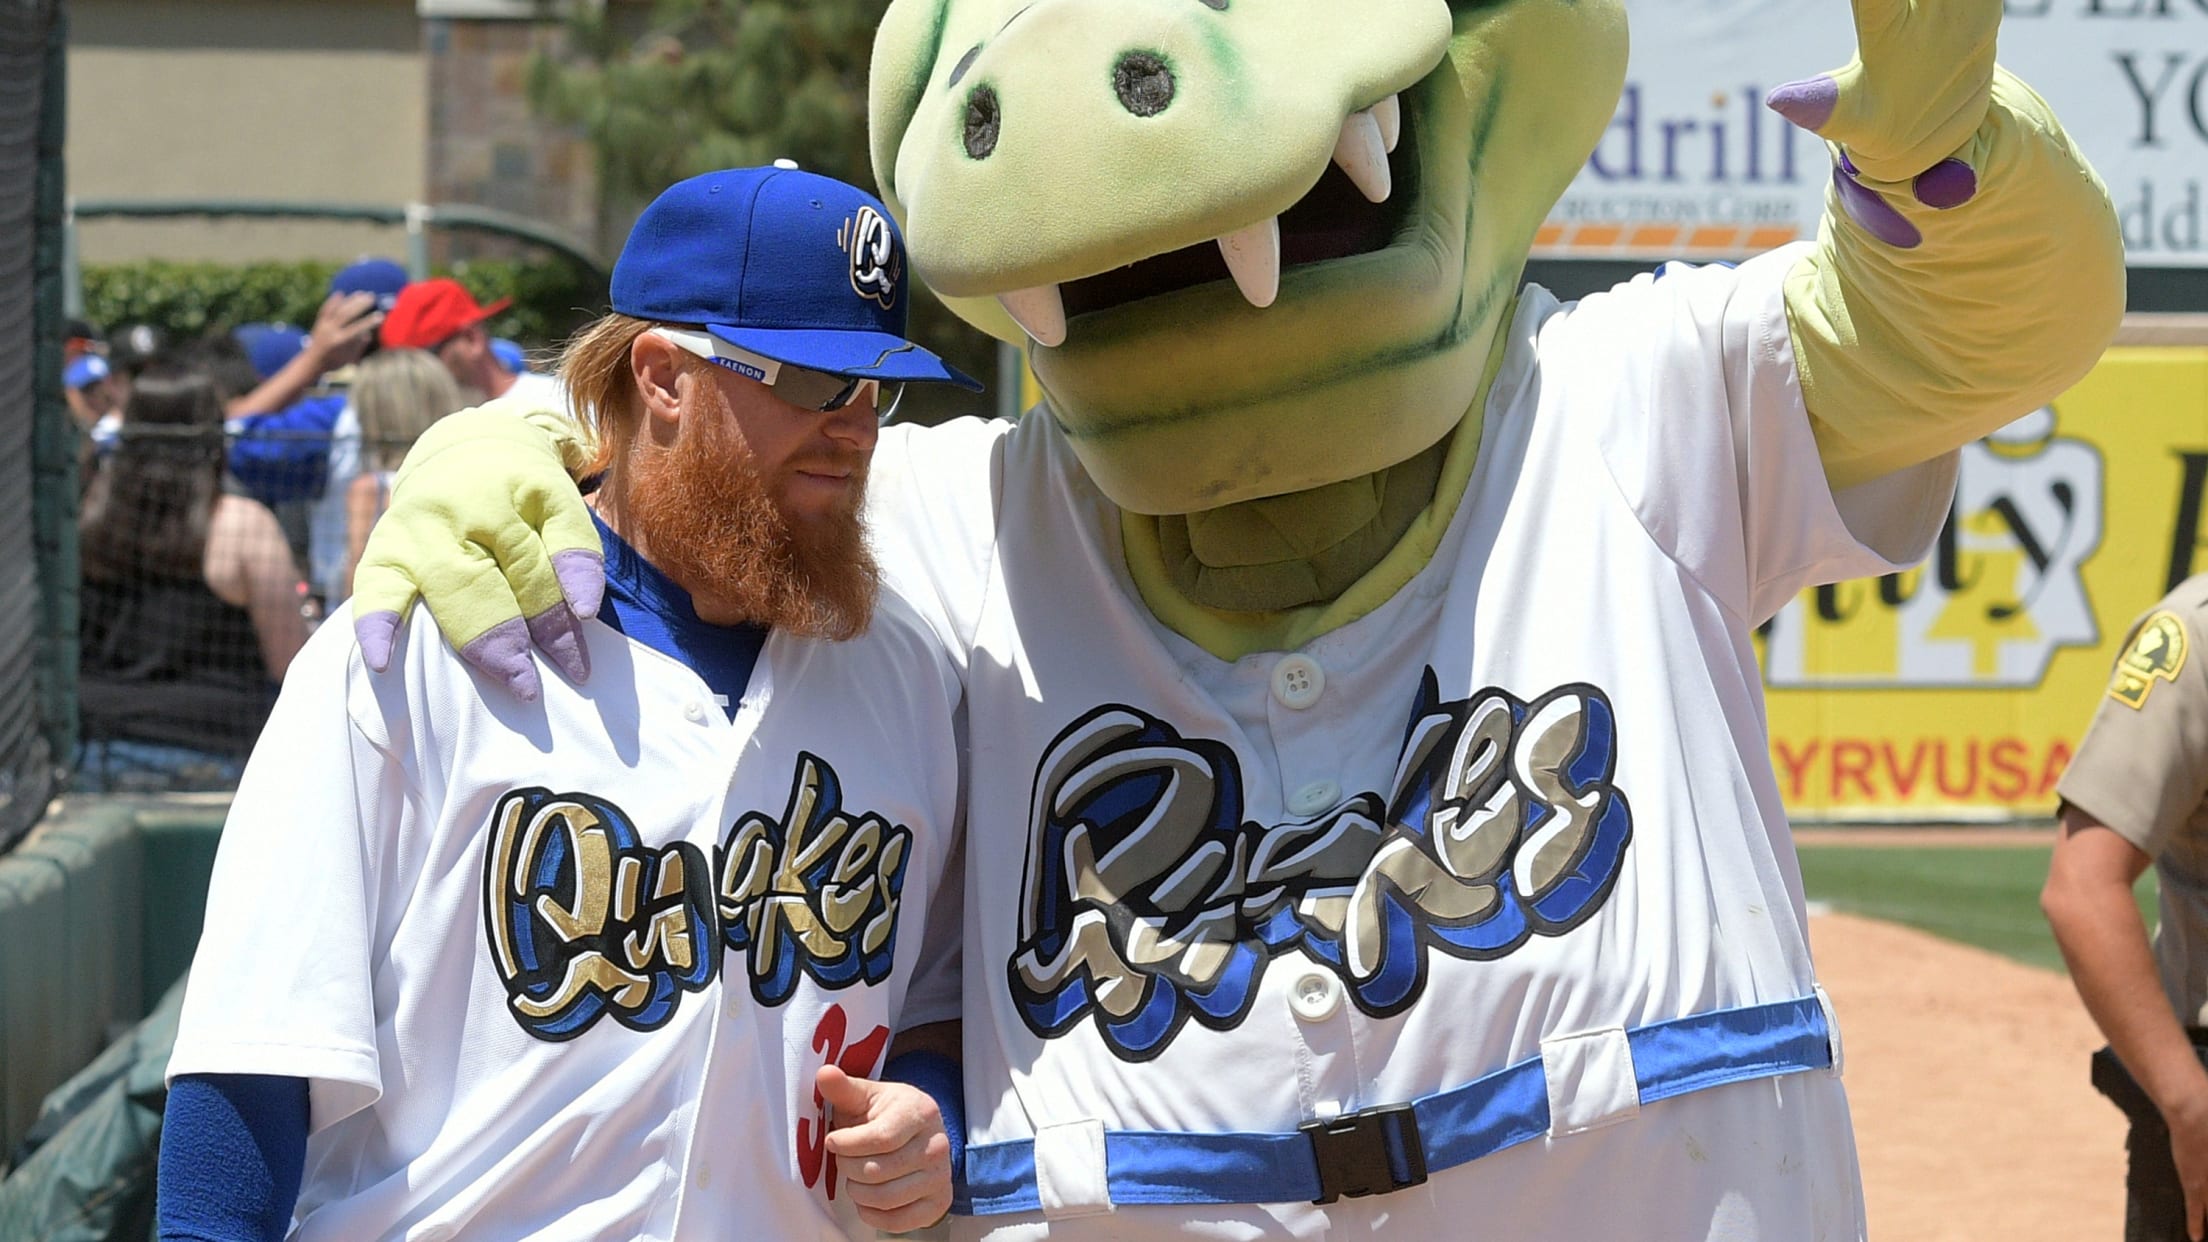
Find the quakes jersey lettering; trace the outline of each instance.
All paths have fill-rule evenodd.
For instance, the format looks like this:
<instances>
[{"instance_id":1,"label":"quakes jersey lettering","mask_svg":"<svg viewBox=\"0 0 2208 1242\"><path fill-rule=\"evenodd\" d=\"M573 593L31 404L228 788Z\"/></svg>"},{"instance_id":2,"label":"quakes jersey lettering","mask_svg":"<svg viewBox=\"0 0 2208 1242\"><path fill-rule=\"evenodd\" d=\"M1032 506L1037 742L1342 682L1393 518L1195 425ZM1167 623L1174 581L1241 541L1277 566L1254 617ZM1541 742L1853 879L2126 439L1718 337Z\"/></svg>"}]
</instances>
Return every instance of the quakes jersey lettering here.
<instances>
[{"instance_id":1,"label":"quakes jersey lettering","mask_svg":"<svg viewBox=\"0 0 2208 1242\"><path fill-rule=\"evenodd\" d=\"M485 934L513 1016L527 1033L550 1042L576 1038L607 1014L631 1030L656 1030L672 1017L683 994L705 988L720 970L723 949L746 957L752 993L764 1006L785 1003L803 975L830 989L883 982L891 973L901 892L912 841L911 831L876 814L850 815L843 808L840 781L830 764L801 752L787 805L779 820L754 811L739 818L710 864L699 847L682 841L656 849L643 843L631 816L603 797L531 787L507 792L495 805L483 879Z\"/></svg>"},{"instance_id":2,"label":"quakes jersey lettering","mask_svg":"<svg viewBox=\"0 0 2208 1242\"><path fill-rule=\"evenodd\" d=\"M1092 710L1056 737L1038 765L1017 943L1006 970L1015 1007L1031 1031L1052 1038L1089 1016L1114 1055L1136 1061L1158 1056L1190 1018L1212 1029L1230 1029L1246 1017L1269 959L1294 951L1335 971L1360 1009L1379 1017L1407 1010L1424 992L1428 949L1466 960L1501 958L1537 935L1560 935L1590 918L1614 889L1631 834L1631 809L1613 782L1617 756L1614 712L1599 688L1571 683L1526 702L1493 687L1447 703L1427 670L1390 791L1359 793L1317 817L1269 826L1245 820L1240 770L1229 747L1180 735L1170 725L1133 707L1110 705Z\"/></svg>"}]
</instances>

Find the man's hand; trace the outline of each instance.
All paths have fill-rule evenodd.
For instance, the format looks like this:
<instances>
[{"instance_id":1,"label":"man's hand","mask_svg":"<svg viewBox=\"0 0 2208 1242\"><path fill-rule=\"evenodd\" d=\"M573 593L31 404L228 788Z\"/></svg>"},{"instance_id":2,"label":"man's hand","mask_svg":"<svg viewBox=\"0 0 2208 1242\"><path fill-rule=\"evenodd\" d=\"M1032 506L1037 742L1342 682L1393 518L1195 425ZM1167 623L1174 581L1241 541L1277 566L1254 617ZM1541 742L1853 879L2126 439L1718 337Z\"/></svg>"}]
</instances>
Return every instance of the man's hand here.
<instances>
[{"instance_id":1,"label":"man's hand","mask_svg":"<svg viewBox=\"0 0 2208 1242\"><path fill-rule=\"evenodd\" d=\"M2204 1213L2208 1213L2208 1091L2203 1091L2162 1109L2164 1120L2168 1124L2174 1167L2185 1198L2185 1219L2188 1236L2196 1242L2201 1242L2204 1236Z\"/></svg>"},{"instance_id":2,"label":"man's hand","mask_svg":"<svg viewBox=\"0 0 2208 1242\"><path fill-rule=\"evenodd\" d=\"M935 1101L917 1087L850 1077L834 1064L821 1066L815 1086L834 1111L832 1126L825 1138L826 1148L837 1157L845 1185L865 1224L890 1232L907 1232L933 1224L947 1215L952 1201L951 1146Z\"/></svg>"},{"instance_id":3,"label":"man's hand","mask_svg":"<svg viewBox=\"0 0 2208 1242\"><path fill-rule=\"evenodd\" d=\"M362 356L385 316L376 308L376 295L368 292L329 295L319 310L304 351L316 361L316 374L350 364Z\"/></svg>"},{"instance_id":4,"label":"man's hand","mask_svg":"<svg viewBox=\"0 0 2208 1242\"><path fill-rule=\"evenodd\" d=\"M1958 156L1986 118L1992 91L1996 34L2003 9L2001 0L1854 0L1854 14L1859 46L1856 58L1840 70L1776 88L1766 100L1774 111L1842 148L1835 181L1843 206L1870 234L1898 248L1912 248L1921 241L1917 229L1872 192L1907 193L1925 205L1941 210L1961 205L1977 194L1977 173Z\"/></svg>"}]
</instances>

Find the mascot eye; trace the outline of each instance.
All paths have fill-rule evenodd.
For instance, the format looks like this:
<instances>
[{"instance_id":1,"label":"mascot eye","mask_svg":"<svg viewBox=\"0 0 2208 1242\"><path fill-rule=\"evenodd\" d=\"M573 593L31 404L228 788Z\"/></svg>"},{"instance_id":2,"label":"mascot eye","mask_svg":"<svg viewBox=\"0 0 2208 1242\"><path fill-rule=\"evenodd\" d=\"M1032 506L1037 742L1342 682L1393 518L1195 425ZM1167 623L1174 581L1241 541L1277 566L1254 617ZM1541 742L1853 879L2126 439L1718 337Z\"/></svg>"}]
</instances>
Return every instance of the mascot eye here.
<instances>
[{"instance_id":1,"label":"mascot eye","mask_svg":"<svg viewBox=\"0 0 2208 1242\"><path fill-rule=\"evenodd\" d=\"M1174 76L1162 59L1149 52L1131 52L1122 57L1114 69L1114 86L1119 99L1126 111L1140 117L1151 117L1163 112L1173 100L1175 89Z\"/></svg>"},{"instance_id":2,"label":"mascot eye","mask_svg":"<svg viewBox=\"0 0 2208 1242\"><path fill-rule=\"evenodd\" d=\"M964 147L969 156L976 160L986 159L993 151L998 139L1000 124L1000 112L997 98L993 90L987 86L979 86L968 98L964 131Z\"/></svg>"}]
</instances>

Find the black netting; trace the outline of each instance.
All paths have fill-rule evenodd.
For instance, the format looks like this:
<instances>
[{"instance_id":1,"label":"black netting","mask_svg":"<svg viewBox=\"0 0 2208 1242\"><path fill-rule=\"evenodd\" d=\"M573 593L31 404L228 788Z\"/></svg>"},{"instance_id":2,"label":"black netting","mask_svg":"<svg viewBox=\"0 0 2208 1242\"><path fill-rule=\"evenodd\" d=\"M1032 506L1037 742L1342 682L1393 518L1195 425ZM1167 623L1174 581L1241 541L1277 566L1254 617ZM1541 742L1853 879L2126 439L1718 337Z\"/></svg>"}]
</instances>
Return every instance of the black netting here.
<instances>
[{"instance_id":1,"label":"black netting","mask_svg":"<svg viewBox=\"0 0 2208 1242\"><path fill-rule=\"evenodd\" d=\"M61 188L62 47L59 0L0 0L0 850L22 836L42 813L53 789L56 753L67 738L66 683L55 681L58 628L67 622L67 601L44 588L66 573L56 558L66 553L67 538L67 465L54 451L61 433L59 299Z\"/></svg>"}]
</instances>

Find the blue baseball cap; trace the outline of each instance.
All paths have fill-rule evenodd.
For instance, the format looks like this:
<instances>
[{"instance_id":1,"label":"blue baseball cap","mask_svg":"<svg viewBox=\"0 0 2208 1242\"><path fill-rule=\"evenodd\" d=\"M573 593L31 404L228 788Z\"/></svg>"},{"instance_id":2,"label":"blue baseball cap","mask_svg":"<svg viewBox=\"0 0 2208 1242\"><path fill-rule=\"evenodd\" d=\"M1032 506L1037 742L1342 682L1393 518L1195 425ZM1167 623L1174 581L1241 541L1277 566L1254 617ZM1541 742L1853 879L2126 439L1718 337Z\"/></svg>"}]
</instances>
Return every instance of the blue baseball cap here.
<instances>
[{"instance_id":1,"label":"blue baseball cap","mask_svg":"<svg viewBox=\"0 0 2208 1242\"><path fill-rule=\"evenodd\" d=\"M488 346L493 354L511 373L520 374L528 372L530 368L526 352L519 343L505 338L493 338Z\"/></svg>"},{"instance_id":2,"label":"blue baseball cap","mask_svg":"<svg viewBox=\"0 0 2208 1242\"><path fill-rule=\"evenodd\" d=\"M274 323L250 323L234 329L232 335L244 350L258 376L264 380L273 376L301 352L307 343L308 335L304 330L288 324Z\"/></svg>"},{"instance_id":3,"label":"blue baseball cap","mask_svg":"<svg viewBox=\"0 0 2208 1242\"><path fill-rule=\"evenodd\" d=\"M981 385L906 338L910 285L903 242L883 205L869 194L831 178L780 165L713 172L678 183L657 197L639 217L614 268L610 288L612 310L634 318L701 327L723 341L779 362L840 375L898 381L951 382L977 391Z\"/></svg>"},{"instance_id":4,"label":"blue baseball cap","mask_svg":"<svg viewBox=\"0 0 2208 1242\"><path fill-rule=\"evenodd\" d=\"M410 280L407 270L394 260L380 258L363 258L337 272L331 280L329 291L332 295L365 292L376 294L376 308L388 312Z\"/></svg>"},{"instance_id":5,"label":"blue baseball cap","mask_svg":"<svg viewBox=\"0 0 2208 1242\"><path fill-rule=\"evenodd\" d=\"M108 360L99 354L87 353L79 356L68 363L64 371L64 382L70 389L81 389L108 378L112 373Z\"/></svg>"}]
</instances>

